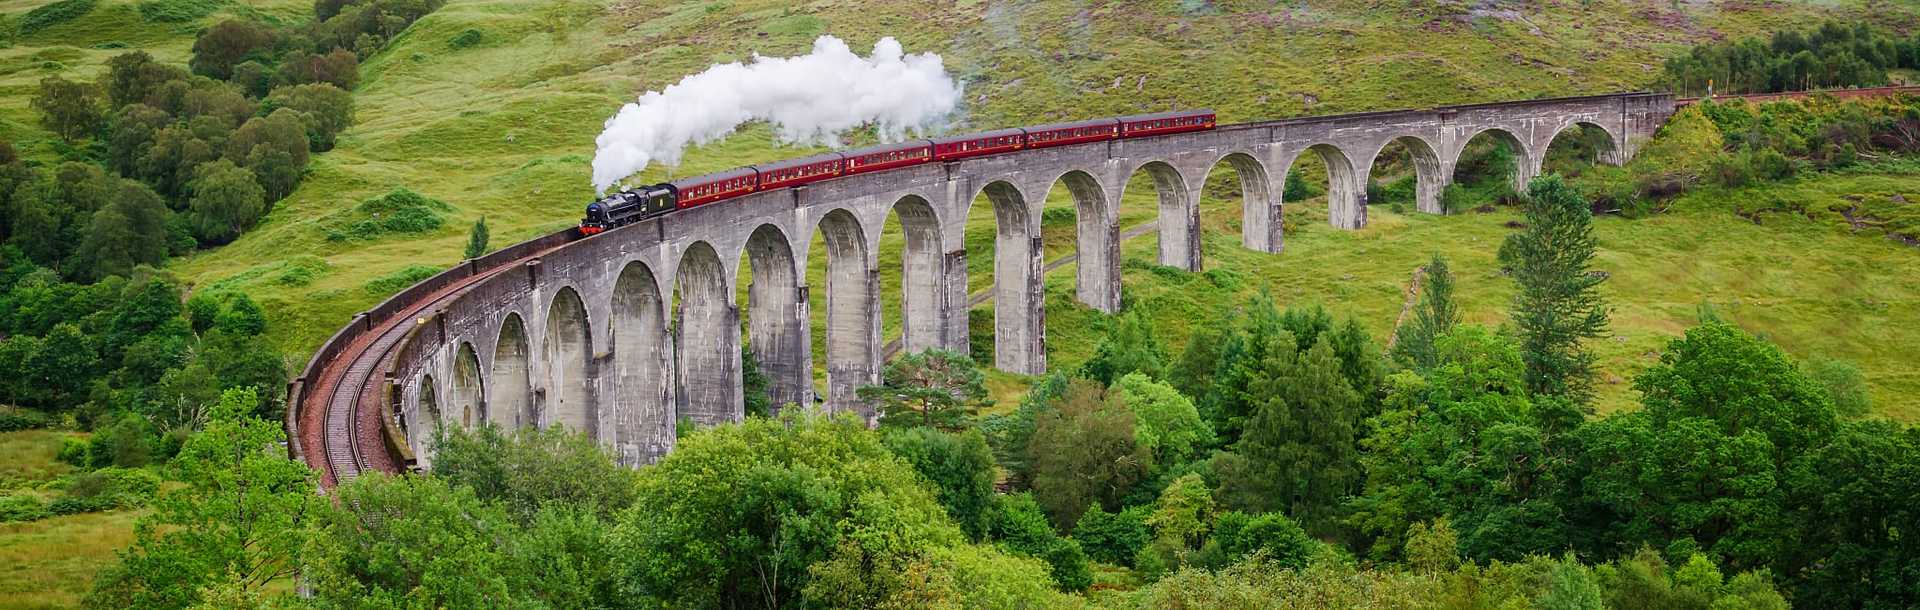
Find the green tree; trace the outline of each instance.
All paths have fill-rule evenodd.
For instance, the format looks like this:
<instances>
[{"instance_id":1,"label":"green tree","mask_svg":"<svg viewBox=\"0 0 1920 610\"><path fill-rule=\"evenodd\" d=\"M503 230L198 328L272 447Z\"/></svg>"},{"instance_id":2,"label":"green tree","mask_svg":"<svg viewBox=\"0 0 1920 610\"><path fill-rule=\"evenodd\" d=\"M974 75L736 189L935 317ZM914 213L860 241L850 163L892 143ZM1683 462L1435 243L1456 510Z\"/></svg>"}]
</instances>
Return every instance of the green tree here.
<instances>
[{"instance_id":1,"label":"green tree","mask_svg":"<svg viewBox=\"0 0 1920 610\"><path fill-rule=\"evenodd\" d=\"M1782 463L1827 441L1839 425L1827 390L1812 379L1777 347L1724 322L1710 321L1688 330L1684 337L1668 343L1658 363L1636 378L1634 388L1642 393L1645 410L1659 424L1692 416L1712 420L1728 436L1738 436L1749 431L1760 432L1776 447L1775 461Z\"/></svg>"},{"instance_id":2,"label":"green tree","mask_svg":"<svg viewBox=\"0 0 1920 610\"><path fill-rule=\"evenodd\" d=\"M209 133L199 134L183 125L174 125L160 130L154 134L151 146L139 157L137 176L163 194L183 204L194 191L193 187L198 167L220 157L212 142L226 135L217 129L211 129ZM247 182L254 182L250 175Z\"/></svg>"},{"instance_id":3,"label":"green tree","mask_svg":"<svg viewBox=\"0 0 1920 610\"><path fill-rule=\"evenodd\" d=\"M1566 490L1561 478L1563 466L1546 451L1545 436L1535 422L1533 404L1525 390L1523 358L1513 340L1478 326L1462 326L1436 340L1436 366L1422 373L1402 372L1390 379L1385 411L1371 420L1359 462L1366 475L1362 493L1348 502L1347 523L1373 538L1372 555L1382 560L1415 553L1415 543L1407 538L1410 526L1447 518L1447 528L1460 553L1479 561L1490 559L1518 560L1531 553L1550 552L1565 543L1565 516L1557 499Z\"/></svg>"},{"instance_id":4,"label":"green tree","mask_svg":"<svg viewBox=\"0 0 1920 610\"><path fill-rule=\"evenodd\" d=\"M136 50L116 55L108 60L108 73L102 77L102 84L112 108L119 109L129 105L144 102L165 82L188 79L188 74L185 70L158 62L145 50Z\"/></svg>"},{"instance_id":5,"label":"green tree","mask_svg":"<svg viewBox=\"0 0 1920 610\"><path fill-rule=\"evenodd\" d=\"M1037 501L1045 509L1057 528L1068 529L1089 505L1097 503L1110 510L1117 509L1120 498L1152 470L1152 453L1136 440L1134 414L1121 406L1112 404L1098 383L1086 380L1074 380L1052 410L1037 415L1034 433L1028 447L1028 456L1033 472L1032 487Z\"/></svg>"},{"instance_id":6,"label":"green tree","mask_svg":"<svg viewBox=\"0 0 1920 610\"><path fill-rule=\"evenodd\" d=\"M954 433L921 427L888 431L882 438L889 450L910 464L926 480L935 486L940 504L970 538L978 542L985 534L995 494L994 485L996 475L993 458L984 436L977 430Z\"/></svg>"},{"instance_id":7,"label":"green tree","mask_svg":"<svg viewBox=\"0 0 1920 610\"><path fill-rule=\"evenodd\" d=\"M1234 508L1264 511L1281 509L1298 516L1315 530L1326 531L1338 503L1361 483L1357 447L1360 430L1362 401L1342 376L1331 342L1323 339L1303 354L1294 351L1288 334L1282 333L1273 339L1259 368L1250 377L1249 393L1256 397L1257 410L1234 450L1244 467L1227 469L1239 472L1237 477L1220 472L1223 487L1240 490L1233 497L1258 499L1254 503Z\"/></svg>"},{"instance_id":8,"label":"green tree","mask_svg":"<svg viewBox=\"0 0 1920 610\"><path fill-rule=\"evenodd\" d=\"M265 212L265 191L256 181L252 172L225 160L219 160L202 166L196 172L198 176L193 184L194 193L191 202L191 213L195 236L205 244L223 244L232 240L245 230L253 226Z\"/></svg>"},{"instance_id":9,"label":"green tree","mask_svg":"<svg viewBox=\"0 0 1920 610\"><path fill-rule=\"evenodd\" d=\"M1094 353L1082 367L1082 375L1105 384L1112 384L1114 380L1132 373L1141 373L1155 379L1164 379L1165 373L1166 351L1156 336L1151 318L1140 308L1128 310L1115 319L1112 327L1097 344Z\"/></svg>"},{"instance_id":10,"label":"green tree","mask_svg":"<svg viewBox=\"0 0 1920 610\"><path fill-rule=\"evenodd\" d=\"M1251 515L1235 511L1218 514L1214 519L1211 538L1200 553L1212 567L1222 567L1242 560L1256 553L1262 553L1265 560L1287 568L1304 569L1321 544L1312 538L1294 521L1279 513Z\"/></svg>"},{"instance_id":11,"label":"green tree","mask_svg":"<svg viewBox=\"0 0 1920 610\"><path fill-rule=\"evenodd\" d=\"M125 176L137 176L140 169L140 162L154 143L158 133L172 123L172 117L164 111L144 104L135 103L122 106L112 115L107 140L110 166Z\"/></svg>"},{"instance_id":12,"label":"green tree","mask_svg":"<svg viewBox=\"0 0 1920 610\"><path fill-rule=\"evenodd\" d=\"M311 520L314 528L303 554L303 575L313 587L315 605L323 608L394 607L507 607L528 604L528 586L540 580L518 572L519 567L504 556L517 538L504 511L479 500L470 489L454 486L439 477L394 476L375 472L349 480L332 491L337 502L324 503Z\"/></svg>"},{"instance_id":13,"label":"green tree","mask_svg":"<svg viewBox=\"0 0 1920 610\"><path fill-rule=\"evenodd\" d=\"M880 424L887 427L925 426L949 430L958 430L987 399L984 378L971 359L956 352L940 349L931 349L921 352L905 354L890 363L882 375L881 384L860 387L856 392L859 397L881 414Z\"/></svg>"},{"instance_id":14,"label":"green tree","mask_svg":"<svg viewBox=\"0 0 1920 610\"><path fill-rule=\"evenodd\" d=\"M1865 377L1857 367L1845 361L1825 358L1816 358L1807 363L1807 375L1826 388L1838 415L1848 418L1860 418L1872 413L1872 403Z\"/></svg>"},{"instance_id":15,"label":"green tree","mask_svg":"<svg viewBox=\"0 0 1920 610\"><path fill-rule=\"evenodd\" d=\"M1146 523L1152 508L1146 505L1130 506L1116 513L1103 511L1098 504L1092 504L1083 512L1072 532L1073 538L1080 543L1090 558L1115 565L1131 566L1139 552L1152 540L1153 531Z\"/></svg>"},{"instance_id":16,"label":"green tree","mask_svg":"<svg viewBox=\"0 0 1920 610\"><path fill-rule=\"evenodd\" d=\"M1214 442L1214 435L1209 425L1202 419L1192 401L1169 386L1137 371L1118 378L1109 390L1110 397L1130 410L1134 414L1136 442L1154 454L1154 465L1165 468L1191 461Z\"/></svg>"},{"instance_id":17,"label":"green tree","mask_svg":"<svg viewBox=\"0 0 1920 610\"><path fill-rule=\"evenodd\" d=\"M1569 397L1581 405L1590 400L1593 357L1582 345L1582 341L1602 336L1608 324L1608 310L1597 289L1607 276L1590 270L1596 244L1591 225L1592 213L1586 201L1569 185L1555 175L1534 180L1524 201L1526 229L1509 236L1499 251L1500 262L1510 270L1519 288L1511 306L1511 318L1520 336L1529 389L1536 395Z\"/></svg>"},{"instance_id":18,"label":"green tree","mask_svg":"<svg viewBox=\"0 0 1920 610\"><path fill-rule=\"evenodd\" d=\"M233 67L258 53L267 51L273 42L273 33L265 26L255 22L241 19L229 19L201 32L192 46L192 57L188 65L194 73L222 80L231 77Z\"/></svg>"},{"instance_id":19,"label":"green tree","mask_svg":"<svg viewBox=\"0 0 1920 610\"><path fill-rule=\"evenodd\" d=\"M1029 493L995 496L988 521L988 534L998 545L1014 554L1034 557L1048 563L1053 580L1060 589L1066 591L1082 591L1091 585L1092 578L1087 555L1077 541L1060 536L1050 524L1047 517Z\"/></svg>"},{"instance_id":20,"label":"green tree","mask_svg":"<svg viewBox=\"0 0 1920 610\"><path fill-rule=\"evenodd\" d=\"M1436 362L1434 343L1436 337L1450 332L1459 322L1458 306L1454 301L1454 281L1444 258L1436 254L1425 267L1413 320L1396 330L1392 356L1403 365L1418 370L1430 369Z\"/></svg>"},{"instance_id":21,"label":"green tree","mask_svg":"<svg viewBox=\"0 0 1920 610\"><path fill-rule=\"evenodd\" d=\"M1146 522L1154 531L1154 540L1141 551L1134 563L1140 570L1154 576L1174 570L1185 564L1190 553L1199 549L1207 539L1214 519L1215 503L1205 481L1198 474L1189 474L1176 479L1163 490Z\"/></svg>"},{"instance_id":22,"label":"green tree","mask_svg":"<svg viewBox=\"0 0 1920 610\"><path fill-rule=\"evenodd\" d=\"M475 259L487 253L489 249L488 245L489 233L484 216L476 221L471 230L463 257L469 259Z\"/></svg>"},{"instance_id":23,"label":"green tree","mask_svg":"<svg viewBox=\"0 0 1920 610\"><path fill-rule=\"evenodd\" d=\"M85 137L99 130L106 116L106 110L101 102L97 89L89 83L69 81L56 74L41 79L37 93L29 104L41 113L41 124L67 142Z\"/></svg>"},{"instance_id":24,"label":"green tree","mask_svg":"<svg viewBox=\"0 0 1920 610\"><path fill-rule=\"evenodd\" d=\"M277 588L300 567L304 528L326 502L316 494L315 477L305 464L285 458L281 424L251 415L256 398L250 390L227 390L210 414L206 428L188 439L172 463L176 479L185 485L165 491L154 505L155 513L139 519L133 545L119 554L120 563L97 578L86 605L98 608L185 608L199 603L203 588L217 584L258 595Z\"/></svg>"},{"instance_id":25,"label":"green tree","mask_svg":"<svg viewBox=\"0 0 1920 610\"><path fill-rule=\"evenodd\" d=\"M436 433L431 468L435 477L447 481L449 485L471 489L478 499L502 506L515 521L525 525L534 521L542 506L557 504L586 512L601 519L610 519L634 502L635 471L620 465L604 447L585 436L557 427L523 429L507 432L490 423L471 430L450 426L440 428Z\"/></svg>"},{"instance_id":26,"label":"green tree","mask_svg":"<svg viewBox=\"0 0 1920 610\"><path fill-rule=\"evenodd\" d=\"M633 508L624 513L612 537L615 552L625 559L618 574L625 592L672 606L787 607L798 602L811 581L822 578L835 584L815 591L820 598L837 591L847 592L841 602L872 605L902 588L901 571L924 557L928 548L958 546L965 539L910 466L892 455L863 423L849 418L829 419L797 412L697 431L681 439L672 453L640 473Z\"/></svg>"},{"instance_id":27,"label":"green tree","mask_svg":"<svg viewBox=\"0 0 1920 610\"><path fill-rule=\"evenodd\" d=\"M1844 423L1830 442L1794 461L1782 481L1795 517L1793 544L1776 557L1772 572L1788 577L1796 602L1808 607L1856 607L1879 608L1920 607L1920 581L1902 576L1920 568L1920 550L1911 545L1907 532L1920 531L1920 505L1911 500L1920 496L1920 431L1884 421L1867 420Z\"/></svg>"},{"instance_id":28,"label":"green tree","mask_svg":"<svg viewBox=\"0 0 1920 610\"><path fill-rule=\"evenodd\" d=\"M353 107L351 94L341 88L325 83L313 83L274 88L267 96L265 107L269 109L288 108L299 112L307 131L311 149L316 152L331 150L336 143L337 135L350 126L353 120Z\"/></svg>"},{"instance_id":29,"label":"green tree","mask_svg":"<svg viewBox=\"0 0 1920 610\"><path fill-rule=\"evenodd\" d=\"M95 280L112 275L126 276L137 265L159 265L166 259L168 235L165 220L169 212L158 195L144 185L130 181L122 181L118 196L113 203L95 212L76 254L80 262L69 273L84 280Z\"/></svg>"}]
</instances>

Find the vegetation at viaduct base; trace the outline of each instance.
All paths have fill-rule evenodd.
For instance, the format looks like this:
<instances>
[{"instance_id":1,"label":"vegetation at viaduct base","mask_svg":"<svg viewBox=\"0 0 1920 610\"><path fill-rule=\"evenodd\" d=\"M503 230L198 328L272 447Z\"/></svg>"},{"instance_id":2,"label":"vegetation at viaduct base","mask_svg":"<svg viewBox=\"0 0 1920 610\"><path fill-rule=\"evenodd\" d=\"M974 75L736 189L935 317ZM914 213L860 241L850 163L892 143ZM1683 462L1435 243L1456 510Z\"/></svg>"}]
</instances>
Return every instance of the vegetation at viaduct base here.
<instances>
[{"instance_id":1,"label":"vegetation at viaduct base","mask_svg":"<svg viewBox=\"0 0 1920 610\"><path fill-rule=\"evenodd\" d=\"M1907 607L1917 603L1902 534L1920 527L1912 499L1920 496L1920 383L1907 346L1917 343L1915 100L1699 105L1624 167L1592 165L1597 149L1574 131L1547 155L1555 197L1531 197L1506 180L1513 156L1491 140L1471 143L1443 217L1412 214L1412 158L1392 149L1373 169L1371 226L1355 233L1326 227L1324 168L1307 159L1287 173L1287 252L1274 257L1238 249L1239 193L1231 171L1216 171L1202 202L1204 273L1158 267L1153 233L1122 246L1126 309L1113 317L1075 304L1072 264L1047 275L1048 377L977 370L952 353L912 356L870 395L890 408L880 430L796 410L687 434L661 464L634 472L565 431L450 431L429 474L357 479L333 503L312 496L313 474L278 453L283 376L348 316L463 256L571 225L587 195L585 146L616 104L717 62L802 51L822 32L862 45L887 34L943 56L968 87L964 130L1190 106L1214 106L1226 121L1673 86L1686 94L1712 77L1718 92L1913 81L1914 6L1874 1L1786 4L1328 2L1296 7L1214 2L1087 5L978 1L793 7L789 2L368 1L28 0L0 18L0 284L0 566L0 607L256 605L1143 607ZM1536 207L1568 195L1587 202L1591 253L1531 267L1504 242L1554 226ZM676 176L803 154L752 128L692 154ZM1048 260L1073 254L1072 198L1055 188L1042 223ZM899 334L898 226L881 239L884 332ZM1542 328L1517 303L1572 307L1606 312L1604 328ZM983 213L968 228L973 290L990 280L993 219ZM1139 174L1121 207L1126 228L1153 220L1152 186ZM980 308L974 322L990 362L992 311ZM291 598L297 571L317 597Z\"/></svg>"}]
</instances>

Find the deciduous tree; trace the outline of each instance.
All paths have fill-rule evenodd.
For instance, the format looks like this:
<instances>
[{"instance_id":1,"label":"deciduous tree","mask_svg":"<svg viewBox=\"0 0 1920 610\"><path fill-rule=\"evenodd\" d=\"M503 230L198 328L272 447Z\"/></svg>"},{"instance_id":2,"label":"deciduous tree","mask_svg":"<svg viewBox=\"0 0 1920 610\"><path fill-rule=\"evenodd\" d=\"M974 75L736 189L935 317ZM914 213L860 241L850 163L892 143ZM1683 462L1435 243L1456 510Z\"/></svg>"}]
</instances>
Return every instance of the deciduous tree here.
<instances>
[{"instance_id":1,"label":"deciduous tree","mask_svg":"<svg viewBox=\"0 0 1920 610\"><path fill-rule=\"evenodd\" d=\"M106 111L97 89L90 83L70 81L58 75L54 75L41 79L37 93L29 104L41 113L41 124L68 143L88 136L98 130L104 122Z\"/></svg>"},{"instance_id":2,"label":"deciduous tree","mask_svg":"<svg viewBox=\"0 0 1920 610\"><path fill-rule=\"evenodd\" d=\"M120 555L120 564L98 578L87 605L102 608L185 608L199 602L204 587L220 584L256 595L279 586L299 569L304 528L325 500L316 495L314 475L303 463L286 459L281 424L251 415L256 398L248 390L228 390L210 415L206 428L188 439L173 462L174 472L184 486L162 492L152 515L140 519L134 544Z\"/></svg>"},{"instance_id":3,"label":"deciduous tree","mask_svg":"<svg viewBox=\"0 0 1920 610\"><path fill-rule=\"evenodd\" d=\"M218 160L201 166L194 181L191 211L195 236L205 244L225 244L258 221L265 211L265 191L260 187L252 173L225 160Z\"/></svg>"},{"instance_id":4,"label":"deciduous tree","mask_svg":"<svg viewBox=\"0 0 1920 610\"><path fill-rule=\"evenodd\" d=\"M1152 453L1136 441L1134 414L1123 407L1110 403L1098 382L1074 380L1052 410L1039 414L1028 450L1028 457L1033 468L1033 488L1036 499L1059 529L1069 528L1090 504L1097 503L1110 510L1117 510L1119 499L1152 470Z\"/></svg>"}]
</instances>

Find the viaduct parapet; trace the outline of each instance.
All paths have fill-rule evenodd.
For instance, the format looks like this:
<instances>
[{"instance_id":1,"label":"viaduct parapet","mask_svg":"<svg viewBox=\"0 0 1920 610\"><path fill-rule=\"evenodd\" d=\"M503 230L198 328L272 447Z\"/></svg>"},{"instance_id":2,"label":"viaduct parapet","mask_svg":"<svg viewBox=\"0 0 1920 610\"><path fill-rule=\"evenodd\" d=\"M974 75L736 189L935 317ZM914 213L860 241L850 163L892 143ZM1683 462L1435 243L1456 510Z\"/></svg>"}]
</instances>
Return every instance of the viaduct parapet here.
<instances>
[{"instance_id":1,"label":"viaduct parapet","mask_svg":"<svg viewBox=\"0 0 1920 610\"><path fill-rule=\"evenodd\" d=\"M1537 175L1553 138L1576 125L1593 125L1610 136L1600 161L1621 164L1674 113L1675 99L1663 93L1620 94L1301 118L1228 125L1209 131L1049 148L864 174L692 208L582 239L569 230L510 247L432 277L356 318L321 349L291 388L288 424L295 454L322 470L328 485L366 470L391 470L431 460L429 442L437 426L568 426L609 445L626 464L648 463L671 449L677 425L709 425L743 419L741 345L750 343L776 404L816 402L810 310L825 308L825 408L870 416L854 389L877 381L883 364L879 281L881 228L895 214L904 233L901 312L905 350L968 349L966 221L971 205L990 206L997 229L993 255L994 365L1005 371L1037 375L1046 369L1040 207L1055 184L1065 184L1077 207L1077 298L1109 313L1121 307L1119 204L1130 176L1144 170L1158 191L1159 263L1191 271L1202 268L1198 200L1209 173L1222 166L1237 174L1243 189L1242 245L1277 255L1284 245L1281 192L1286 170L1303 154L1316 155L1328 167L1329 222L1343 230L1365 227L1368 172L1384 146L1399 141L1414 156L1419 211L1440 214L1440 197L1468 141L1487 133L1518 151L1516 182ZM826 257L823 286L805 283L811 257ZM737 298L742 259L750 274L745 302ZM825 246L810 247L817 232Z\"/></svg>"}]
</instances>

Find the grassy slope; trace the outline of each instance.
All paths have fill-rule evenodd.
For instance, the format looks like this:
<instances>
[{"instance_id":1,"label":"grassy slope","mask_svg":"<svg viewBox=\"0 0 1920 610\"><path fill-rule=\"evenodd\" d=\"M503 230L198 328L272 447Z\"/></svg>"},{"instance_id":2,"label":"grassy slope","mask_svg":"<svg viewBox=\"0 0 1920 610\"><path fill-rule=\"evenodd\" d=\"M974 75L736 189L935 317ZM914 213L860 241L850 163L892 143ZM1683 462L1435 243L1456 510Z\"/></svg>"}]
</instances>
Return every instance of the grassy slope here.
<instances>
[{"instance_id":1,"label":"grassy slope","mask_svg":"<svg viewBox=\"0 0 1920 610\"><path fill-rule=\"evenodd\" d=\"M967 82L965 129L1177 107L1214 106L1228 120L1623 90L1644 86L1663 57L1701 39L1763 32L1827 14L1874 17L1901 28L1915 24L1914 8L1844 2L1755 8L1739 3L1688 5L1677 13L1668 3L1554 2L1512 15L1415 8L1409 3L1334 2L1319 7L1266 9L1266 3L1059 4L881 2L852 7L767 1L556 5L518 0L457 1L419 23L365 68L358 123L265 224L235 244L176 265L189 280L237 285L271 303L276 338L296 356L309 352L347 316L385 296L364 288L367 281L412 264L444 265L457 261L468 223L485 215L498 245L569 225L590 193L584 177L600 122L635 91L661 87L710 64L762 54L800 54L821 32L845 37L858 49L884 34L900 37L910 51L935 51ZM1325 251L1318 224L1296 220L1286 255L1272 259L1231 252L1230 218L1208 233L1208 255L1279 291L1283 300L1321 299L1384 332L1399 306L1399 286L1430 247L1451 251L1463 236L1479 235L1482 243L1459 253L1464 260L1485 260L1499 237L1492 224L1470 219L1396 219L1338 241L1355 240ZM341 244L326 242L314 222L327 213L395 186L406 186L458 207L447 227L425 237ZM1675 306L1641 301L1622 278L1616 327L1628 342L1604 347L1607 378L1628 378L1642 355L1685 324L1674 316L1630 315L1641 308L1672 310ZM727 141L691 153L680 175L804 153L772 145L765 128L750 128ZM1895 400L1901 363L1872 345L1876 326L1847 323L1833 355L1863 360L1884 403ZM1087 326L1062 323L1084 315L1055 298L1049 342L1058 363L1073 363L1091 348ZM1755 323L1825 318L1833 303L1818 291L1775 295L1795 300ZM330 268L310 285L282 285L276 272L295 254L318 254ZM988 282L991 215L973 215L975 285ZM1128 226L1152 218L1151 188L1135 188L1123 207ZM889 336L898 325L896 265L882 275ZM1172 282L1130 270L1127 290L1145 295L1168 289ZM1680 233L1717 233L1704 215L1667 218L1646 226L1681 223ZM1049 257L1072 250L1069 223L1046 234ZM476 49L452 50L446 41L468 28L480 30L486 42ZM1673 268L1674 250L1645 250L1644 268ZM1701 293L1725 293L1746 279L1700 278ZM1471 305L1492 321L1502 300L1490 292ZM1700 295L1668 293L1659 298L1690 312ZM896 261L900 245L896 226L881 249L883 262ZM1411 242L1380 239L1404 230L1434 232ZM1150 235L1128 244L1128 253L1151 253ZM1834 240L1811 246L1847 252L1855 241ZM995 377L1002 394L1018 389L1018 379ZM1058 187L1048 206L1071 207ZM1373 249L1399 251L1403 260L1388 261ZM1051 281L1072 285L1069 266ZM1619 391L1608 393L1610 406L1626 402ZM1321 256L1349 263L1308 264ZM1370 277L1362 287L1342 278Z\"/></svg>"},{"instance_id":2,"label":"grassy slope","mask_svg":"<svg viewBox=\"0 0 1920 610\"><path fill-rule=\"evenodd\" d=\"M413 264L445 265L457 260L469 222L485 215L499 245L569 225L590 191L584 177L600 121L636 91L664 86L713 62L803 52L818 33L838 34L860 49L884 34L900 37L910 51L936 51L967 84L966 113L958 128L979 128L1176 107L1213 106L1228 120L1623 90L1643 86L1664 56L1708 37L1755 34L1823 15L1862 16L1906 29L1917 22L1914 7L1848 1L1759 7L1743 3L1593 2L1552 2L1474 9L1421 2L1330 2L1311 7L1227 2L1067 4L876 2L855 7L760 0L730 2L552 3L527 0L457 0L412 28L364 68L357 123L334 152L320 155L300 190L239 242L174 265L190 282L241 287L270 304L275 338L297 358L311 351L343 318L385 297L366 282ZM1393 244L1408 260L1388 262L1371 251L1320 251L1314 236L1323 228L1305 219L1293 221L1287 254L1272 259L1232 251L1231 203L1209 200L1208 256L1291 299L1323 299L1384 332L1399 305L1399 285L1426 249L1459 242L1436 239ZM184 61L192 26L142 24L131 2L105 0L92 14L0 49L0 114L0 134L24 142L30 156L53 155L25 102L25 93L46 72L97 75L113 41L148 49L167 60ZM317 224L326 214L399 185L456 205L448 225L430 235L365 242L328 243ZM1848 331L1805 347L1863 361L1885 402L1898 395L1897 362L1873 350L1875 326L1847 323ZM690 154L681 175L803 153L773 145L765 128L750 128L733 138ZM1378 212L1380 225L1350 237L1363 249L1376 237L1427 226L1451 239L1484 234L1483 255L1497 238L1476 219L1396 219ZM1086 326L1061 323L1085 314L1054 298L1050 342L1057 363L1075 363L1091 347ZM1632 303L1615 324L1641 354L1681 324L1623 315L1644 303ZM1826 314L1834 305L1820 292L1788 293L1799 297L1752 323L1763 332L1779 321ZM973 221L975 285L986 283L991 218L977 212ZM310 285L279 280L291 258L308 255L325 260L325 270ZM1128 292L1153 295L1179 280L1129 269ZM1122 204L1128 225L1152 218L1151 189L1139 188ZM1046 234L1049 257L1071 251L1070 224L1055 224ZM897 274L883 271L889 335L897 325ZM294 19L303 3L276 1L252 8L275 18ZM474 49L451 50L446 41L469 28L481 31L485 42ZM1129 257L1148 261L1154 240L1150 235L1127 244ZM1633 366L1610 350L1608 376L1629 377ZM1731 290L1742 278L1704 278L1702 292ZM1491 320L1501 301L1495 294L1471 305ZM883 246L883 261L898 260L897 227ZM1378 279L1366 290L1343 286L1347 274ZM1049 279L1061 292L1071 285L1070 265ZM1690 216L1678 216L1645 225L1679 222L1709 233ZM1342 265L1306 264L1323 255L1352 262ZM7 2L0 10L23 11L36 3ZM1070 207L1058 188L1048 206ZM1836 241L1826 247L1851 251L1857 241Z\"/></svg>"},{"instance_id":3,"label":"grassy slope","mask_svg":"<svg viewBox=\"0 0 1920 610\"><path fill-rule=\"evenodd\" d=\"M131 543L134 522L140 511L118 511L53 517L33 522L0 524L0 609L76 607L89 588L94 574L111 563L115 551ZM0 481L5 481L10 493L30 493L46 499L59 495L57 490L37 493L18 491L56 478L72 469L54 459L67 433L40 430L0 433Z\"/></svg>"}]
</instances>

